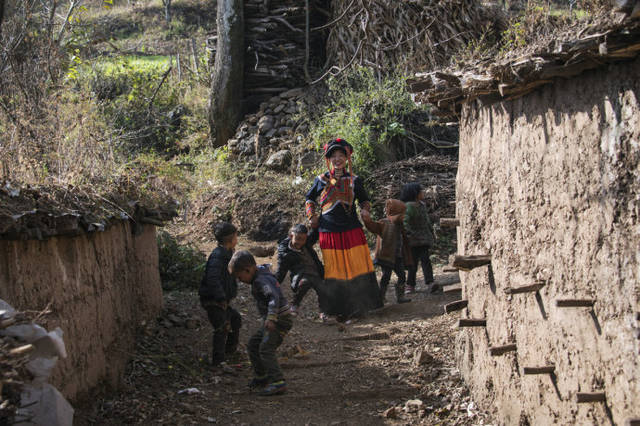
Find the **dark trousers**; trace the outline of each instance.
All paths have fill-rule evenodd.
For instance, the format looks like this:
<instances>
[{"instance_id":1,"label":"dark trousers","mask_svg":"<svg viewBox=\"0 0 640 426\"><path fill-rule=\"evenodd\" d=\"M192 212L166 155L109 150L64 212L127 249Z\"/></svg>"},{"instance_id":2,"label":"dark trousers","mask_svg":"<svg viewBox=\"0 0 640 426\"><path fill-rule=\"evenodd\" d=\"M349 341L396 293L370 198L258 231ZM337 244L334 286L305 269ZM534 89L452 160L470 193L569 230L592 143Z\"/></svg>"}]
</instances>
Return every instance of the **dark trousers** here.
<instances>
[{"instance_id":1,"label":"dark trousers","mask_svg":"<svg viewBox=\"0 0 640 426\"><path fill-rule=\"evenodd\" d=\"M212 342L212 364L217 365L225 360L225 353L234 353L238 345L241 323L241 317L239 313L231 307L224 309L210 302L206 302L202 305L207 312L209 320L214 330Z\"/></svg>"},{"instance_id":2,"label":"dark trousers","mask_svg":"<svg viewBox=\"0 0 640 426\"><path fill-rule=\"evenodd\" d=\"M417 246L415 247L411 247L412 256L414 261L413 265L409 267L407 284L412 287L416 287L416 274L419 262L421 264L424 277L425 285L431 284L434 280L432 265L429 257L430 251L428 246Z\"/></svg>"},{"instance_id":3,"label":"dark trousers","mask_svg":"<svg viewBox=\"0 0 640 426\"><path fill-rule=\"evenodd\" d=\"M276 350L282 343L284 337L292 327L293 323L290 315L284 315L277 318L275 331L268 331L262 325L249 340L247 347L249 356L254 372L255 377L259 378L266 377L269 383L285 380L277 360Z\"/></svg>"},{"instance_id":4,"label":"dark trousers","mask_svg":"<svg viewBox=\"0 0 640 426\"><path fill-rule=\"evenodd\" d=\"M395 264L391 267L385 264L380 264L382 271L382 276L380 282L380 289L381 295L384 299L386 293L387 287L391 277L392 272L396 272L395 273L397 277L396 290L396 296L403 294L404 290L405 280L405 274L403 262L402 258L397 258Z\"/></svg>"},{"instance_id":5,"label":"dark trousers","mask_svg":"<svg viewBox=\"0 0 640 426\"><path fill-rule=\"evenodd\" d=\"M323 280L318 276L306 275L301 277L297 275L294 279L295 284L292 288L294 292L294 295L292 303L296 307L300 305L304 297L310 289L314 289L318 297L318 301L321 312L324 312L325 296L323 292L322 282Z\"/></svg>"}]
</instances>

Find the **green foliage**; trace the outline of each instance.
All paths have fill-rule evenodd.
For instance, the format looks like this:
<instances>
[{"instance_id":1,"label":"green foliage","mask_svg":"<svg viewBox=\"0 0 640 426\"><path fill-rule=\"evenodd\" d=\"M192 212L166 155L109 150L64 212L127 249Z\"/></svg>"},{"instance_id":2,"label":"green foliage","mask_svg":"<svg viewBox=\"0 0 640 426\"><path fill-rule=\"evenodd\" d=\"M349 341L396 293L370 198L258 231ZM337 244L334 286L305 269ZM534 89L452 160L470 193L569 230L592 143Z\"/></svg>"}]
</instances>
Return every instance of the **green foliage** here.
<instances>
[{"instance_id":1,"label":"green foliage","mask_svg":"<svg viewBox=\"0 0 640 426\"><path fill-rule=\"evenodd\" d=\"M144 56L142 57L124 57L95 64L93 68L86 73L84 81L79 86L86 85L97 101L102 114L114 132L119 133L118 146L125 154L130 155L141 152L153 151L173 156L180 150L177 144L184 132L181 119L188 113L187 107L180 102L180 86L162 80L169 65L167 56Z\"/></svg>"},{"instance_id":2,"label":"green foliage","mask_svg":"<svg viewBox=\"0 0 640 426\"><path fill-rule=\"evenodd\" d=\"M366 177L378 166L393 157L392 143L405 134L405 119L413 112L420 109L411 99L406 87L405 77L393 76L377 81L372 70L367 68L356 68L347 74L333 79L329 81L329 97L333 101L320 117L312 122L310 132L313 143L319 148L330 139L341 136L354 146L354 165L358 174Z\"/></svg>"},{"instance_id":3,"label":"green foliage","mask_svg":"<svg viewBox=\"0 0 640 426\"><path fill-rule=\"evenodd\" d=\"M162 286L164 290L187 289L198 289L206 264L206 256L201 252L191 245L179 244L175 238L166 231L159 231L157 238L159 253L159 264Z\"/></svg>"}]
</instances>

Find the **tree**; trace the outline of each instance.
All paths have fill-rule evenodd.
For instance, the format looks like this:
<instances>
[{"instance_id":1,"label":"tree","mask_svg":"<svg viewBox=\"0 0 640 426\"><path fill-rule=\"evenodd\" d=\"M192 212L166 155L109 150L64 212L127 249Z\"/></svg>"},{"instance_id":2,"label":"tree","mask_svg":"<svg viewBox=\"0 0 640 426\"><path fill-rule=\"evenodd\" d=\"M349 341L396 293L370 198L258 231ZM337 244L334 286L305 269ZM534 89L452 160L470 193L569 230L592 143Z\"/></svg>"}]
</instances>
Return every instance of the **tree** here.
<instances>
[{"instance_id":1,"label":"tree","mask_svg":"<svg viewBox=\"0 0 640 426\"><path fill-rule=\"evenodd\" d=\"M171 19L171 11L170 9L172 0L162 0L162 3L165 9L165 20L168 22L166 23L170 23Z\"/></svg>"},{"instance_id":2,"label":"tree","mask_svg":"<svg viewBox=\"0 0 640 426\"><path fill-rule=\"evenodd\" d=\"M243 80L244 76L244 55L245 51L244 34L243 0L218 0L217 13L217 47L214 66L212 73L212 83L209 104L209 123L211 131L211 139L214 147L223 146L233 135L242 113Z\"/></svg>"}]
</instances>

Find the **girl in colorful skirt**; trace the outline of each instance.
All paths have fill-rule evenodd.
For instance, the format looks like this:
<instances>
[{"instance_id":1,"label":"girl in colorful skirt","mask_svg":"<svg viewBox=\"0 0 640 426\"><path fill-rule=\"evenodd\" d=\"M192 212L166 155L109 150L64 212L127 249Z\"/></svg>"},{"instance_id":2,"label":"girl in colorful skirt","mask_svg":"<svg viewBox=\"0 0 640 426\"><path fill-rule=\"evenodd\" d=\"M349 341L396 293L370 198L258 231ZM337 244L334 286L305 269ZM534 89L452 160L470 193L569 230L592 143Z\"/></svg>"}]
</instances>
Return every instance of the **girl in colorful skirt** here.
<instances>
[{"instance_id":1,"label":"girl in colorful skirt","mask_svg":"<svg viewBox=\"0 0 640 426\"><path fill-rule=\"evenodd\" d=\"M362 217L369 218L369 199L361 179L353 174L351 164L352 146L342 139L338 138L331 141L324 146L324 154L329 171L315 178L313 185L306 195L306 213L313 227L319 227L319 241L325 267L325 286L327 297L326 315L337 315L339 320L362 315L370 310L382 307L382 303L372 261L366 239L356 211L355 201L358 201Z\"/></svg>"}]
</instances>

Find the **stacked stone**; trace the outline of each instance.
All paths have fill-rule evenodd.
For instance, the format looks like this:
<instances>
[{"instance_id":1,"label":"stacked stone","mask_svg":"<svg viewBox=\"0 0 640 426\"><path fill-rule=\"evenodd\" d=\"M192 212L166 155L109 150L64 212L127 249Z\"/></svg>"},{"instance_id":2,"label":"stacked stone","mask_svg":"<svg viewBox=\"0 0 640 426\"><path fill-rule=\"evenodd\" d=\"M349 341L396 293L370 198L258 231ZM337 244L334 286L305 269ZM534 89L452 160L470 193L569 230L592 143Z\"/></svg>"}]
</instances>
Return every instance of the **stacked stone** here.
<instances>
[{"instance_id":1,"label":"stacked stone","mask_svg":"<svg viewBox=\"0 0 640 426\"><path fill-rule=\"evenodd\" d=\"M289 171L292 166L309 167L316 162L317 156L315 152L303 149L299 144L308 130L308 124L298 118L300 104L304 102L304 92L302 88L296 88L284 92L261 104L258 112L246 116L239 126L235 136L227 143L232 154L240 158L251 159L271 169L279 171Z\"/></svg>"}]
</instances>

